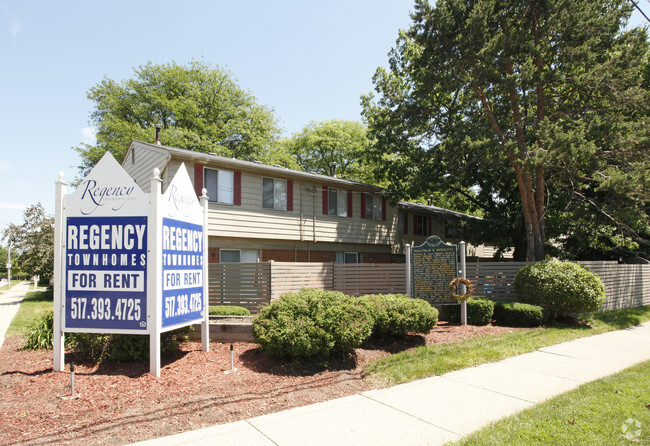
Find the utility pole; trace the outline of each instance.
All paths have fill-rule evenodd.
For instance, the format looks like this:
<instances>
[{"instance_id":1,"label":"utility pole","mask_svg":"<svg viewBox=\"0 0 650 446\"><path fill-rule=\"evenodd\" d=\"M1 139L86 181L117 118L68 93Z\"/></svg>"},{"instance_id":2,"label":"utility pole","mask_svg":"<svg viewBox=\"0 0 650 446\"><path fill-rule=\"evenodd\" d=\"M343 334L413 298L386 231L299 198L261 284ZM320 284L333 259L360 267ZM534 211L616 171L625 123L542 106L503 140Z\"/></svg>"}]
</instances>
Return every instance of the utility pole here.
<instances>
[{"instance_id":1,"label":"utility pole","mask_svg":"<svg viewBox=\"0 0 650 446\"><path fill-rule=\"evenodd\" d=\"M6 268L7 268L8 280L8 288L10 288L11 282L11 265L12 267L11 260L11 246L9 243L8 248L8 252Z\"/></svg>"}]
</instances>

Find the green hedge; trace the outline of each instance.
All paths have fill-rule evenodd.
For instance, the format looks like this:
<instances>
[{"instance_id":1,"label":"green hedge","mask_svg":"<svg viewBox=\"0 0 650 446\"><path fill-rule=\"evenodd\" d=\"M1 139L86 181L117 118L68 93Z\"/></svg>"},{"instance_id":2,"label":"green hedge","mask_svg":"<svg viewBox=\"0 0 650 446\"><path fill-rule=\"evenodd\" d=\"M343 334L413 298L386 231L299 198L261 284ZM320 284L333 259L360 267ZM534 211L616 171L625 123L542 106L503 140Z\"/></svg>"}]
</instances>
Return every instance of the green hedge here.
<instances>
[{"instance_id":1,"label":"green hedge","mask_svg":"<svg viewBox=\"0 0 650 446\"><path fill-rule=\"evenodd\" d=\"M493 318L498 325L521 327L537 327L541 325L544 319L544 309L540 306L517 302L501 303L495 303Z\"/></svg>"},{"instance_id":2,"label":"green hedge","mask_svg":"<svg viewBox=\"0 0 650 446\"><path fill-rule=\"evenodd\" d=\"M337 354L345 354L360 346L364 340L370 336L373 324L373 320L366 306L361 304L358 300L339 292L306 289L296 293L285 294L279 300L261 308L259 314L254 318L252 328L255 341L260 344L261 348L273 356L294 358L325 357Z\"/></svg>"},{"instance_id":3,"label":"green hedge","mask_svg":"<svg viewBox=\"0 0 650 446\"><path fill-rule=\"evenodd\" d=\"M438 310L422 299L413 299L401 294L392 295L369 295L360 297L359 300L367 305L374 321L372 332L373 336L383 337L390 336L403 336L409 333L427 333L438 323Z\"/></svg>"},{"instance_id":4,"label":"green hedge","mask_svg":"<svg viewBox=\"0 0 650 446\"><path fill-rule=\"evenodd\" d=\"M469 298L467 301L467 323L471 325L477 325L477 326L490 324L494 310L494 302L488 299L480 298ZM456 324L460 323L460 304L454 304L450 305L445 305L443 309L445 317L450 323Z\"/></svg>"},{"instance_id":5,"label":"green hedge","mask_svg":"<svg viewBox=\"0 0 650 446\"><path fill-rule=\"evenodd\" d=\"M246 308L238 306L233 306L220 305L216 306L209 306L209 315L220 316L249 316L251 315L250 311Z\"/></svg>"},{"instance_id":6,"label":"green hedge","mask_svg":"<svg viewBox=\"0 0 650 446\"><path fill-rule=\"evenodd\" d=\"M605 298L605 288L601 280L597 275L578 264L553 260L546 260L522 267L516 274L514 280L515 289L520 299L527 303L542 306L551 317L566 316L575 313L595 312L599 310Z\"/></svg>"}]
</instances>

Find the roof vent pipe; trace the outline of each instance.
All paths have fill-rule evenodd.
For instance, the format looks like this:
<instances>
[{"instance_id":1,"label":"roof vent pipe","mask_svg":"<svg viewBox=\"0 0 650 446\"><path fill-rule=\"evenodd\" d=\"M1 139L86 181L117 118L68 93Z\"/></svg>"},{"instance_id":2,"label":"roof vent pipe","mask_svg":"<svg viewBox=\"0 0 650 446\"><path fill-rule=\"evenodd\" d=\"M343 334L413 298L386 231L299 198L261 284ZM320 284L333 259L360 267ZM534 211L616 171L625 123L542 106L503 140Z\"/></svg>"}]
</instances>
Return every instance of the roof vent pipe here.
<instances>
[{"instance_id":1,"label":"roof vent pipe","mask_svg":"<svg viewBox=\"0 0 650 446\"><path fill-rule=\"evenodd\" d=\"M161 124L157 124L155 125L156 131L156 139L154 143L154 144L159 145L161 145L160 138L160 133L162 126Z\"/></svg>"}]
</instances>

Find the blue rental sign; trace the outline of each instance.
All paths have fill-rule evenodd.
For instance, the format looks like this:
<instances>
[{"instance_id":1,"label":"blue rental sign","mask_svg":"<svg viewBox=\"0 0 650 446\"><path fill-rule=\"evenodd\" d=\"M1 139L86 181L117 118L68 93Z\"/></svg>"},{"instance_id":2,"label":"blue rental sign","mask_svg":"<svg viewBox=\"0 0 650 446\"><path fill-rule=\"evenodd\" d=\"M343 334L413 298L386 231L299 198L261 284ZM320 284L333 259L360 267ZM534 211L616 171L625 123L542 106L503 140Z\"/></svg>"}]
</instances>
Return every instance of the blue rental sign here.
<instances>
[{"instance_id":1,"label":"blue rental sign","mask_svg":"<svg viewBox=\"0 0 650 446\"><path fill-rule=\"evenodd\" d=\"M67 217L66 222L66 239L65 266L66 270L65 309L65 324L66 328L137 330L147 330L147 291L146 287L147 269L147 217Z\"/></svg>"},{"instance_id":2,"label":"blue rental sign","mask_svg":"<svg viewBox=\"0 0 650 446\"><path fill-rule=\"evenodd\" d=\"M200 225L169 218L162 218L162 296L163 300L162 313L162 328L190 322L202 318L204 309L203 296L203 229Z\"/></svg>"}]
</instances>

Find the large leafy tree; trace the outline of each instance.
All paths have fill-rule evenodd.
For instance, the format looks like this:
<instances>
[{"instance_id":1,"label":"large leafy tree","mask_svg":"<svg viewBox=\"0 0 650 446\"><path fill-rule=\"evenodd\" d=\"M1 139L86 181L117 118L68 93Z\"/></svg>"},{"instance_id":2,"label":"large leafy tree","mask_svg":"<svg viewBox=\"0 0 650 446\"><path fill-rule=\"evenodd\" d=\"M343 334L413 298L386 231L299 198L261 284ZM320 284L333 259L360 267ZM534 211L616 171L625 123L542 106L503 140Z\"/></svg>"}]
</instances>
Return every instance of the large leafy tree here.
<instances>
[{"instance_id":1,"label":"large leafy tree","mask_svg":"<svg viewBox=\"0 0 650 446\"><path fill-rule=\"evenodd\" d=\"M76 148L82 159L81 170L85 173L96 164L106 151L110 151L118 160L122 159L133 138L153 142L156 124L162 124L161 143L197 151L214 153L225 156L251 160L268 149L279 133L272 110L257 103L255 97L238 85L229 71L198 61L194 61L185 66L174 63L158 65L149 63L136 69L132 78L119 82L106 78L89 90L88 98L95 103L90 122L97 128L95 145L83 144Z\"/></svg>"},{"instance_id":2,"label":"large leafy tree","mask_svg":"<svg viewBox=\"0 0 650 446\"><path fill-rule=\"evenodd\" d=\"M300 169L307 171L311 171L326 175L336 175L346 179L376 184L373 174L375 169L367 154L370 147L366 126L360 122L344 120L329 120L320 122L311 122L303 128L303 130L282 141L283 148L294 157Z\"/></svg>"},{"instance_id":3,"label":"large leafy tree","mask_svg":"<svg viewBox=\"0 0 650 446\"><path fill-rule=\"evenodd\" d=\"M39 275L43 278L53 278L54 258L54 217L47 215L41 203L35 205L29 206L23 213L23 223L19 225L13 224L8 225L3 232L3 238L11 247L11 253L12 265L29 275Z\"/></svg>"},{"instance_id":4,"label":"large leafy tree","mask_svg":"<svg viewBox=\"0 0 650 446\"><path fill-rule=\"evenodd\" d=\"M389 69L378 69L373 79L376 93L361 98L372 137L377 140L375 156L393 155L394 162L382 167L396 192L414 196L431 189L459 191L469 187L479 188L476 204L483 207L488 218L517 203L520 225L512 213L507 217L509 230L524 229L527 260L539 260L545 257L545 241L561 235L562 224L547 225L547 219L560 215L567 221L580 217L589 222L602 217L624 235L637 237L647 232L647 205L650 196L648 158L648 127L649 95L643 84L643 62L649 47L644 29L623 30L632 6L625 0L439 0L434 7L425 0L416 0L410 29L400 32L395 48L390 52Z\"/></svg>"}]
</instances>

